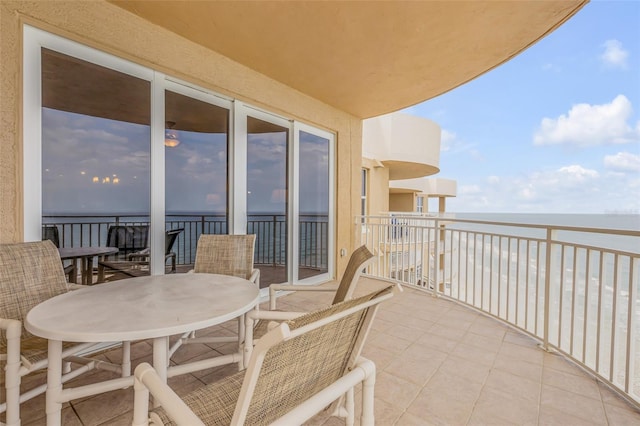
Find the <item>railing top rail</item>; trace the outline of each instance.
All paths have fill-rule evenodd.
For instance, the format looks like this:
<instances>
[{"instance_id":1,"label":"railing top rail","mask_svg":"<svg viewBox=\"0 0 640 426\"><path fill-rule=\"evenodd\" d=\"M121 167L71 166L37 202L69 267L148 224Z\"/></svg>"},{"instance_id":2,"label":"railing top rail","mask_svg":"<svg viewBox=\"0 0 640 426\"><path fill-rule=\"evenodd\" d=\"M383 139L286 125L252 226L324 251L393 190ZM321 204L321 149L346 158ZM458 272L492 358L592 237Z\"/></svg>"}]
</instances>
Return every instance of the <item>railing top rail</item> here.
<instances>
[{"instance_id":1,"label":"railing top rail","mask_svg":"<svg viewBox=\"0 0 640 426\"><path fill-rule=\"evenodd\" d=\"M631 236L640 237L640 230L611 228L604 228L580 226L572 226L553 224L535 224L523 222L490 220L463 218L457 218L445 216L426 216L408 215L406 216L394 215L392 216L357 216L355 221L359 222L363 219L382 219L387 220L396 219L405 219L413 221L430 221L434 222L436 226L440 222L477 224L507 227L512 227L561 231L599 233L603 234Z\"/></svg>"}]
</instances>

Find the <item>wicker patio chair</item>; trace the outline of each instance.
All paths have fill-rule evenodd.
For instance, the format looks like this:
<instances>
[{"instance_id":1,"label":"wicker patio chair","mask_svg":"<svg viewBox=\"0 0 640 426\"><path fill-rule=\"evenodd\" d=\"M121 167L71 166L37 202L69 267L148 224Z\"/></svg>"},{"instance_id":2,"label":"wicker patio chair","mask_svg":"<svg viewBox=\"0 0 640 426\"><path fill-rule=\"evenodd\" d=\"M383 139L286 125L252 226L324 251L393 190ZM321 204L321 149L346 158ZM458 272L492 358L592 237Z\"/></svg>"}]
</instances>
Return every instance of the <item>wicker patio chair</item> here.
<instances>
[{"instance_id":1,"label":"wicker patio chair","mask_svg":"<svg viewBox=\"0 0 640 426\"><path fill-rule=\"evenodd\" d=\"M293 318L304 314L304 312L290 312L276 310L277 291L314 291L335 292L332 305L350 299L353 295L359 278L362 272L375 258L365 245L356 249L352 254L339 284L335 285L312 286L306 285L272 284L269 288L269 294L270 302L269 311L262 310L249 312L245 326L245 342L244 349L246 362L257 339L264 335L271 328L277 326L278 322Z\"/></svg>"},{"instance_id":2,"label":"wicker patio chair","mask_svg":"<svg viewBox=\"0 0 640 426\"><path fill-rule=\"evenodd\" d=\"M374 401L375 363L359 356L376 311L380 303L391 298L398 285L393 285L379 291L307 314L281 324L264 336L257 345L246 369L192 392L181 399L162 381L149 364L142 364L135 369L134 426L166 424L213 425L265 425L269 424L296 425L303 423L339 399L346 403L331 413L346 418L346 425L354 424L354 386L363 382L361 424L374 425L373 405ZM160 407L148 413L149 391Z\"/></svg>"},{"instance_id":3,"label":"wicker patio chair","mask_svg":"<svg viewBox=\"0 0 640 426\"><path fill-rule=\"evenodd\" d=\"M241 235L224 235L202 234L198 239L194 269L189 272L200 273L208 273L234 276L246 279L254 283L259 287L260 271L254 267L255 234ZM173 344L170 350L170 356L184 343L224 343L237 342L240 346L244 341L244 315L238 316L238 336L231 336L219 337L215 336L197 337L194 332L182 336Z\"/></svg>"},{"instance_id":4,"label":"wicker patio chair","mask_svg":"<svg viewBox=\"0 0 640 426\"><path fill-rule=\"evenodd\" d=\"M24 327L23 322L30 309L40 303L53 297L68 292L71 285L67 284L59 254L53 242L48 240L37 242L0 244L0 363L3 367L5 392L0 392L0 396L5 395L4 401L0 400L0 413L6 412L6 425L20 425L20 404L46 391L46 384L34 387L21 393L21 377L47 368L47 340L31 335ZM92 359L75 356L80 352L90 350L96 343L74 344L64 344L63 353L64 360L74 365L68 364L67 372L63 377L63 383L93 368L107 367L105 362L95 363ZM123 342L123 362L120 369L124 376L130 375L129 344Z\"/></svg>"},{"instance_id":5,"label":"wicker patio chair","mask_svg":"<svg viewBox=\"0 0 640 426\"><path fill-rule=\"evenodd\" d=\"M58 249L60 246L60 240L58 227L55 225L44 225L42 228L42 240L51 240ZM68 277L68 282L72 283L76 283L78 269L77 266L77 259L73 259L73 261L68 265L64 266L64 272Z\"/></svg>"}]
</instances>

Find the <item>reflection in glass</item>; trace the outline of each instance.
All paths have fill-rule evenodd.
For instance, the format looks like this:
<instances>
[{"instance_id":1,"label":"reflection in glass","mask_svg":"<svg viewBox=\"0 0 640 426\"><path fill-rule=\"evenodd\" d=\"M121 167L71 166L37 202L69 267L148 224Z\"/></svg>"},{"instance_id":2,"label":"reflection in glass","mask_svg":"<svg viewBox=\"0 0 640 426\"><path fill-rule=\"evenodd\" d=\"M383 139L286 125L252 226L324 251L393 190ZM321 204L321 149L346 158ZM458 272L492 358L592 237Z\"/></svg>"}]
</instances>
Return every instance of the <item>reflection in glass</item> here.
<instances>
[{"instance_id":1,"label":"reflection in glass","mask_svg":"<svg viewBox=\"0 0 640 426\"><path fill-rule=\"evenodd\" d=\"M108 228L113 224L148 223L150 206L150 82L47 49L42 49L42 204L43 224L57 224L60 231L60 246L73 247L106 244Z\"/></svg>"},{"instance_id":2,"label":"reflection in glass","mask_svg":"<svg viewBox=\"0 0 640 426\"><path fill-rule=\"evenodd\" d=\"M255 262L261 270L261 288L273 283L287 282L287 205L288 187L287 183L288 141L288 129L248 116L247 125L247 233L256 235L256 249Z\"/></svg>"},{"instance_id":3,"label":"reflection in glass","mask_svg":"<svg viewBox=\"0 0 640 426\"><path fill-rule=\"evenodd\" d=\"M299 160L299 215L300 219L299 232L299 259L298 278L302 279L328 272L328 237L329 215L329 140L325 138L301 131L300 135Z\"/></svg>"},{"instance_id":4,"label":"reflection in glass","mask_svg":"<svg viewBox=\"0 0 640 426\"><path fill-rule=\"evenodd\" d=\"M200 234L227 234L227 174L229 110L179 94L166 90L165 95L165 195L166 222L167 229L184 228L184 233L179 235L175 243L179 257L178 264L192 264L195 260L196 243Z\"/></svg>"}]
</instances>

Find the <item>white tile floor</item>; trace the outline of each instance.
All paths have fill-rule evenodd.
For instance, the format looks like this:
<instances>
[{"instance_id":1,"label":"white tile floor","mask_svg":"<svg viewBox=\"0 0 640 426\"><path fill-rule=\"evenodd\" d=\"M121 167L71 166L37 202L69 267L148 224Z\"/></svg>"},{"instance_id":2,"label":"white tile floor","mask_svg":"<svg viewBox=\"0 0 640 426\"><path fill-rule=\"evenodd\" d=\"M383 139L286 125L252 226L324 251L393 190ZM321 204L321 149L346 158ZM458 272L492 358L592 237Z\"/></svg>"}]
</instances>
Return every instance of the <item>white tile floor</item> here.
<instances>
[{"instance_id":1,"label":"white tile floor","mask_svg":"<svg viewBox=\"0 0 640 426\"><path fill-rule=\"evenodd\" d=\"M384 425L640 425L640 413L602 384L559 356L541 351L532 339L471 310L413 289L406 290L382 306L363 354L376 362L378 371L376 389L376 424ZM133 390L125 389L75 401L65 405L63 425L130 425ZM235 371L235 366L227 366L170 379L169 383L181 395ZM329 303L332 297L326 293L288 295L280 299L278 308L307 310ZM194 345L182 347L173 360L177 362L209 356L212 350L224 353L232 348L228 345ZM44 396L23 404L23 425L44 425ZM151 347L146 341L133 344L132 355L134 365L142 361L150 361ZM308 423L314 425L339 425L345 422L320 415ZM381 285L379 281L362 278L357 293L363 293ZM113 360L119 356L116 350L101 355ZM225 325L224 332L229 333L236 323ZM221 330L207 330L211 333Z\"/></svg>"}]
</instances>

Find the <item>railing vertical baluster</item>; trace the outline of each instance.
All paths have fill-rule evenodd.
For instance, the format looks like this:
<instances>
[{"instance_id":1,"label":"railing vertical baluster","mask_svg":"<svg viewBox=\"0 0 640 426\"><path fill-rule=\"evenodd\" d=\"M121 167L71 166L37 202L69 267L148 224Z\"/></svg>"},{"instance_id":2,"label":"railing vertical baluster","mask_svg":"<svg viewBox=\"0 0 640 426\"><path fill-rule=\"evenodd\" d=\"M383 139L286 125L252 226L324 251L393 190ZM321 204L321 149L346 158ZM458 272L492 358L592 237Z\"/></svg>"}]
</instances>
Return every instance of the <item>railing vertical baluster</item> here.
<instances>
[{"instance_id":1,"label":"railing vertical baluster","mask_svg":"<svg viewBox=\"0 0 640 426\"><path fill-rule=\"evenodd\" d=\"M634 321L635 313L637 289L634 283L634 266L636 266L636 261L629 257L628 299L627 314L627 322L626 326L627 334L626 338L625 383L625 391L628 395L630 393L632 381L635 381L635 377L632 376L635 362L634 355L636 354L634 336L635 338L636 321Z\"/></svg>"},{"instance_id":2,"label":"railing vertical baluster","mask_svg":"<svg viewBox=\"0 0 640 426\"><path fill-rule=\"evenodd\" d=\"M611 334L610 361L610 370L609 381L613 382L614 371L615 369L615 352L616 330L617 315L618 275L619 261L619 257L617 254L614 256L613 277L613 290L612 311Z\"/></svg>"},{"instance_id":3,"label":"railing vertical baluster","mask_svg":"<svg viewBox=\"0 0 640 426\"><path fill-rule=\"evenodd\" d=\"M563 344L562 343L563 320L564 302L565 273L565 263L566 245L562 244L560 246L560 288L559 301L558 306L559 304L558 337L558 347L562 348Z\"/></svg>"},{"instance_id":4,"label":"railing vertical baluster","mask_svg":"<svg viewBox=\"0 0 640 426\"><path fill-rule=\"evenodd\" d=\"M587 352L586 348L587 344L588 307L589 295L590 269L590 260L591 250L587 248L585 259L585 284L584 299L583 320L583 336L582 353L582 357L581 361L585 363Z\"/></svg>"},{"instance_id":5,"label":"railing vertical baluster","mask_svg":"<svg viewBox=\"0 0 640 426\"><path fill-rule=\"evenodd\" d=\"M546 257L545 264L545 279L544 312L543 348L548 351L549 349L549 332L550 310L550 285L551 277L552 241L555 236L551 228L547 228L546 237L546 248L545 253ZM538 300L537 296L536 300Z\"/></svg>"},{"instance_id":6,"label":"railing vertical baluster","mask_svg":"<svg viewBox=\"0 0 640 426\"><path fill-rule=\"evenodd\" d=\"M572 269L573 267L572 276L572 313L571 318L570 341L570 353L573 354L574 352L574 342L576 309L577 280L576 279L576 270L578 254L578 249L574 247L573 252L573 262Z\"/></svg>"},{"instance_id":7,"label":"railing vertical baluster","mask_svg":"<svg viewBox=\"0 0 640 426\"><path fill-rule=\"evenodd\" d=\"M596 354L595 367L596 371L600 371L600 348L601 340L602 318L602 306L604 287L605 287L603 279L604 275L604 254L600 250L599 257L599 283L598 294L599 292L598 301L597 324L596 347Z\"/></svg>"}]
</instances>

